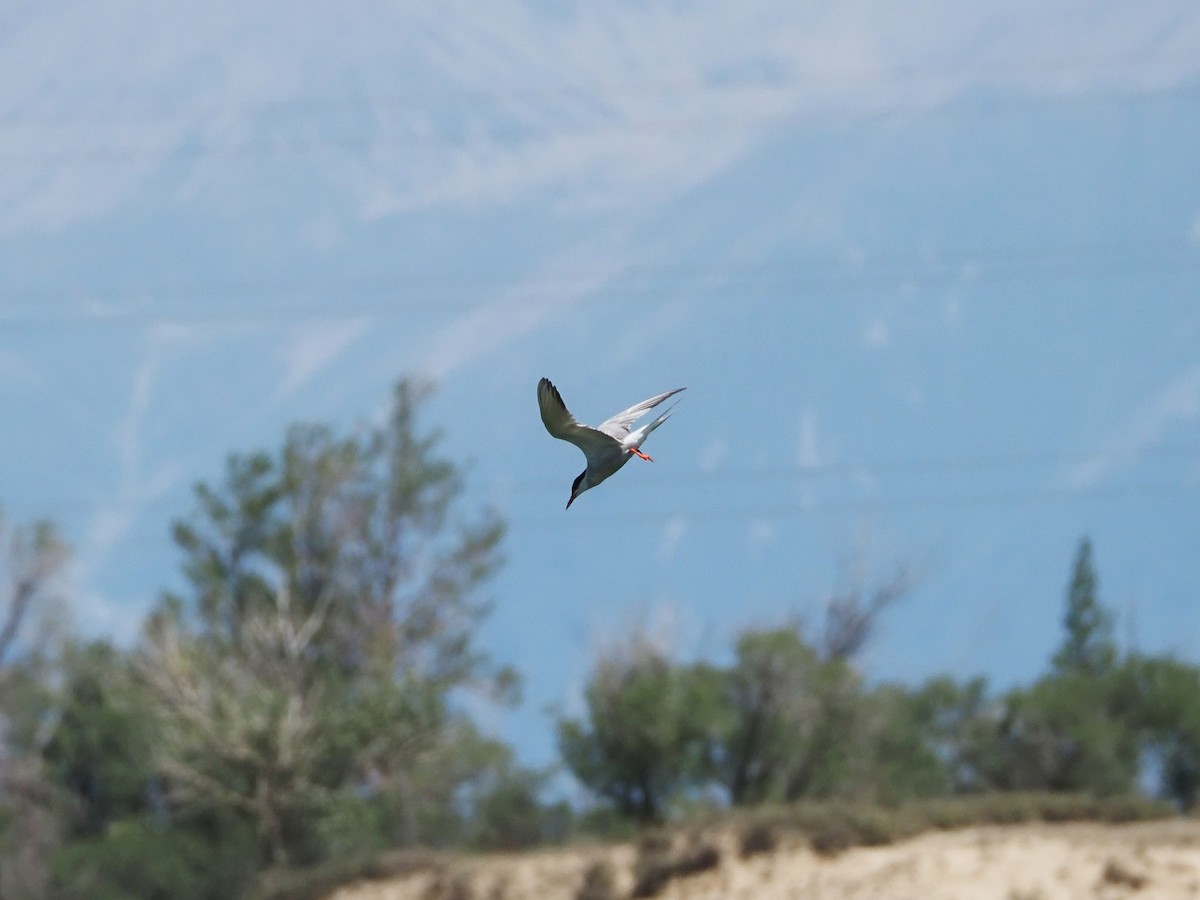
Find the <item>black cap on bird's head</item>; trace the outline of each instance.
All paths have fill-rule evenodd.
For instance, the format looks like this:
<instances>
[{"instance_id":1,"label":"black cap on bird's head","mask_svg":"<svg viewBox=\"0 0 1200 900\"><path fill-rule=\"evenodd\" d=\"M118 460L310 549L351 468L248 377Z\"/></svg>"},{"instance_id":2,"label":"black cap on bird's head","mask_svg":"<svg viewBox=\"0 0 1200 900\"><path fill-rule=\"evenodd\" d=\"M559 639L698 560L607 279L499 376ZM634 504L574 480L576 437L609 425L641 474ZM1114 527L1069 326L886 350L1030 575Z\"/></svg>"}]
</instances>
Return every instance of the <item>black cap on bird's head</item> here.
<instances>
[{"instance_id":1,"label":"black cap on bird's head","mask_svg":"<svg viewBox=\"0 0 1200 900\"><path fill-rule=\"evenodd\" d=\"M580 486L586 474L586 469L575 478L571 488L571 494L565 509L568 509L579 494L583 492Z\"/></svg>"}]
</instances>

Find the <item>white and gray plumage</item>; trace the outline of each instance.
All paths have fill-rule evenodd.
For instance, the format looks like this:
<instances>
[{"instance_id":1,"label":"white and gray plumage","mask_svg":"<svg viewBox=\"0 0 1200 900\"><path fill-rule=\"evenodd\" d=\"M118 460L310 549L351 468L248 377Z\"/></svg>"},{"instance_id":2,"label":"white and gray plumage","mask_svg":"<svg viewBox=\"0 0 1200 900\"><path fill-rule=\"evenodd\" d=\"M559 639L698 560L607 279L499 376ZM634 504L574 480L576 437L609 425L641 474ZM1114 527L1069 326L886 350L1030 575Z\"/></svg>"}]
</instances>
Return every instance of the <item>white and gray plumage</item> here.
<instances>
[{"instance_id":1,"label":"white and gray plumage","mask_svg":"<svg viewBox=\"0 0 1200 900\"><path fill-rule=\"evenodd\" d=\"M640 449L647 437L670 416L671 408L641 428L631 431L629 426L644 414L684 388L674 389L647 399L611 417L595 427L582 424L568 411L558 391L548 379L543 378L538 382L537 394L541 418L548 432L554 437L568 441L581 449L587 460L586 468L574 481L566 509L583 492L598 485L617 471L634 455L649 461L654 461Z\"/></svg>"}]
</instances>

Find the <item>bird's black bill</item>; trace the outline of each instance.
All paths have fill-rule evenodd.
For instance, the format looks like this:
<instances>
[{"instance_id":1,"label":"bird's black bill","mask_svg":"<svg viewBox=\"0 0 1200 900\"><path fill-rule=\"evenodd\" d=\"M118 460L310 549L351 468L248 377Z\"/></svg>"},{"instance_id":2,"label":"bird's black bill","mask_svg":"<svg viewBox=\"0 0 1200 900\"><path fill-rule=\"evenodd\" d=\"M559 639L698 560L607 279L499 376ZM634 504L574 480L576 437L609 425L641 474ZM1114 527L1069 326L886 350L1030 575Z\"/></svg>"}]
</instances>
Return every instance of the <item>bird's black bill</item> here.
<instances>
[{"instance_id":1,"label":"bird's black bill","mask_svg":"<svg viewBox=\"0 0 1200 900\"><path fill-rule=\"evenodd\" d=\"M573 480L570 498L565 509L569 509L574 500L578 496L582 493L581 484L587 473L586 469Z\"/></svg>"}]
</instances>

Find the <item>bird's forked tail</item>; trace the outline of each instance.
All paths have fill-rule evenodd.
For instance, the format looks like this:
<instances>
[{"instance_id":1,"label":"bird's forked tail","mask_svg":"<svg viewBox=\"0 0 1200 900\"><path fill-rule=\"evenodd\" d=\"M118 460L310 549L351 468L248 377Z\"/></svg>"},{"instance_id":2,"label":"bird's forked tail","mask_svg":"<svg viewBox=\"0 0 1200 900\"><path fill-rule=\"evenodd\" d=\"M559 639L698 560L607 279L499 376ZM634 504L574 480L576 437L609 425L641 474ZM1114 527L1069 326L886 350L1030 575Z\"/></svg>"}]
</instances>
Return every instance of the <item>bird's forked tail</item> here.
<instances>
[{"instance_id":1,"label":"bird's forked tail","mask_svg":"<svg viewBox=\"0 0 1200 900\"><path fill-rule=\"evenodd\" d=\"M652 421L630 433L623 443L626 450L637 450L651 433L664 422L668 419L677 404L673 405Z\"/></svg>"}]
</instances>

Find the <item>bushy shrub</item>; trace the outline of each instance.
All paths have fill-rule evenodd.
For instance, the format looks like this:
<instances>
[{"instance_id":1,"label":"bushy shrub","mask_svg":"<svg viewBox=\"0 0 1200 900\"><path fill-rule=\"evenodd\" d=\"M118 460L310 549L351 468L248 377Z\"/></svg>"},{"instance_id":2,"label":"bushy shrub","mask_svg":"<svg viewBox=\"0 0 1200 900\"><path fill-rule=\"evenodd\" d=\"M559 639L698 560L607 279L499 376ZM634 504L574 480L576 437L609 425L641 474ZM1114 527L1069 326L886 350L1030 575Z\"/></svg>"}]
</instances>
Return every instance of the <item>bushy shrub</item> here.
<instances>
[{"instance_id":1,"label":"bushy shrub","mask_svg":"<svg viewBox=\"0 0 1200 900\"><path fill-rule=\"evenodd\" d=\"M232 824L223 835L213 836L182 828L171 829L142 821L123 821L112 824L102 836L70 843L58 852L53 860L54 896L63 900L226 900L242 895L249 887L255 874L254 843L249 831Z\"/></svg>"}]
</instances>

